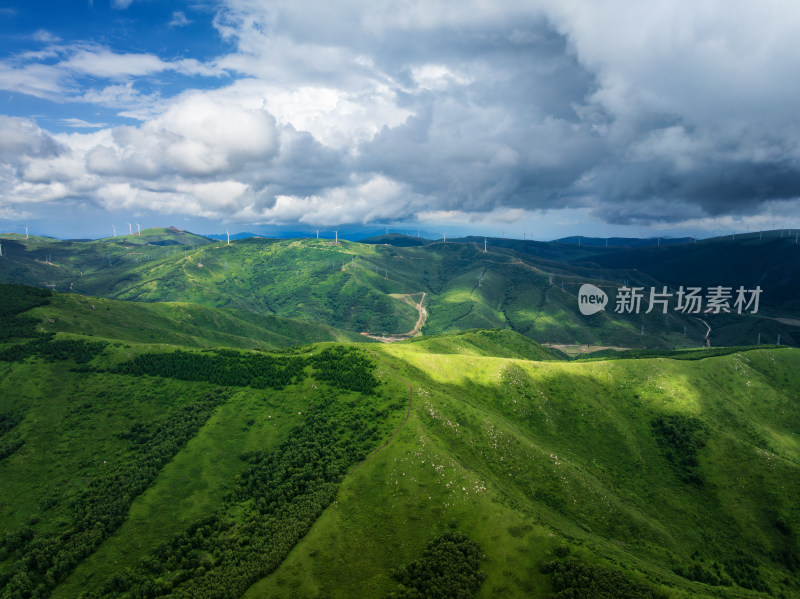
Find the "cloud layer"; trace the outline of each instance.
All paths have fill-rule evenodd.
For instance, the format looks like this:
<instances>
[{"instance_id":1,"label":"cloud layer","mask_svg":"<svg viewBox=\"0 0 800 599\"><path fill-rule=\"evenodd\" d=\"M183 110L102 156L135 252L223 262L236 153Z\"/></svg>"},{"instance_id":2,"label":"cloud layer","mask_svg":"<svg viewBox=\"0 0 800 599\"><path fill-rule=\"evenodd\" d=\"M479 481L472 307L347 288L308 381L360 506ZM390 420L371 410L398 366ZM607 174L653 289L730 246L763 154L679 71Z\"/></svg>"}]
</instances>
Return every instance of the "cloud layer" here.
<instances>
[{"instance_id":1,"label":"cloud layer","mask_svg":"<svg viewBox=\"0 0 800 599\"><path fill-rule=\"evenodd\" d=\"M413 220L421 215L457 213L472 216L580 208L603 222L642 225L690 222L796 208L800 190L800 124L795 114L800 98L800 80L793 75L800 58L800 13L789 0L771 2L662 0L644 3L631 0L503 2L408 1L402 4L345 0L334 5L316 0L283 1L225 0L213 17L221 48L215 60L173 57L60 39L61 32L36 31L39 48L0 60L0 88L68 106L104 106L137 120L135 124L109 126L72 116L61 120L74 131L51 134L31 118L0 117L0 208L10 213L35 203L84 202L112 210L156 211L238 221L322 225ZM169 96L153 85L165 77L184 77L188 82ZM184 27L201 18L188 9L173 12L168 27ZM213 90L191 82L213 76Z\"/></svg>"}]
</instances>

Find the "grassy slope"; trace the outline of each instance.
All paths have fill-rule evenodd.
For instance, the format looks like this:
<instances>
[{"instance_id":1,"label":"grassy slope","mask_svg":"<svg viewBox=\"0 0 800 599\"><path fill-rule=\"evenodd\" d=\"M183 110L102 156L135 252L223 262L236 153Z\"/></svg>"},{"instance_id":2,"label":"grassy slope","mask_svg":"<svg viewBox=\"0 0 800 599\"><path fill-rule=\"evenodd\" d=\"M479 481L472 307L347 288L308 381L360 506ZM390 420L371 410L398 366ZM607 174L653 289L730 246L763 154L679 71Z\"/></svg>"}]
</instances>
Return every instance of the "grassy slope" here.
<instances>
[{"instance_id":1,"label":"grassy slope","mask_svg":"<svg viewBox=\"0 0 800 599\"><path fill-rule=\"evenodd\" d=\"M392 442L345 478L338 497L277 571L249 589L247 597L379 597L394 587L389 571L418 557L430 539L453 528L466 533L481 544L487 578L480 596L541 597L550 590L549 578L537 568L564 546L584 559L614 565L634 577L663 587L675 596L760 596L737 586L713 588L679 577L673 570L734 560L738 548L757 559L761 578L775 591L792 595L800 591L774 555L798 544L800 506L794 489L800 488L800 415L792 387L799 350L761 350L690 362L665 359L620 360L583 363L526 360L537 347L502 330L373 347L383 360L378 370L389 394L405 397L408 388L390 372L390 364L415 388L411 419ZM89 375L71 372L69 363L0 364L0 412L21 410L26 417L17 428L28 443L0 464L0 476L11 483L0 488L0 530L12 530L32 519L44 530L57 530L69 500L104 464L125 461L129 443L115 436L136 421L158 423L168 409L208 387L204 384L98 373ZM56 597L70 597L126 564L133 564L190 522L211 512L244 466L237 456L243 451L276 446L303 411L316 383L311 379L281 392L238 389L160 473L152 486L134 501L124 524L56 590ZM702 488L681 481L654 441L651 423L656 416L678 413L699 417L708 431L707 445L699 452ZM143 348L109 348L109 364ZM486 357L487 353L516 354L512 357Z\"/></svg>"},{"instance_id":2,"label":"grassy slope","mask_svg":"<svg viewBox=\"0 0 800 599\"><path fill-rule=\"evenodd\" d=\"M34 239L6 241L0 265L0 280L33 284L102 297L149 302L182 302L229 308L317 323L357 332L398 334L412 330L418 313L401 298L389 295L426 292L427 323L423 330L426 335L478 328L510 328L540 342L573 343L627 347L689 347L704 344L705 325L695 318L674 313L667 318L658 313L621 316L608 311L586 318L577 311L577 290L584 281L616 289L625 280L646 288L659 285L657 280L632 269L616 269L592 263L574 263L520 254L505 248L492 248L484 254L482 245L471 243L433 243L419 247L398 247L312 239L294 240L247 239L230 244L208 242L178 246L135 245L125 237L86 243ZM705 316L712 328L712 344L753 344L761 332L764 341L775 341L780 332L783 344L800 344L800 328L757 316Z\"/></svg>"},{"instance_id":3,"label":"grassy slope","mask_svg":"<svg viewBox=\"0 0 800 599\"><path fill-rule=\"evenodd\" d=\"M25 419L13 431L27 441L22 448L0 463L0 477L4 482L0 489L0 530L7 532L34 521L33 529L49 533L59 530L66 516L70 499L86 488L90 480L103 470L126 462L130 455L129 442L115 436L128 430L135 421L157 426L177 407L193 400L209 385L128 377L109 374L84 375L72 372L70 362L16 364L0 363L0 412L22 413ZM0 572L11 565L0 563Z\"/></svg>"},{"instance_id":4,"label":"grassy slope","mask_svg":"<svg viewBox=\"0 0 800 599\"><path fill-rule=\"evenodd\" d=\"M0 533L0 537L26 526L41 534L61 531L70 520L70 502L105 470L124 464L132 454L132 443L121 436L138 422L151 431L181 407L216 385L97 372L93 373L76 372L71 362L44 363L38 360L27 363L0 362L0 414L22 414L23 420L8 435L21 436L27 442L9 457L0 461ZM123 567L133 565L200 518L217 510L224 494L232 488L238 476L247 464L238 457L244 452L270 449L286 439L291 430L302 422L315 397L326 392L315 379L309 379L278 391L228 387L229 399L215 411L198 432L161 471L151 486L133 501L124 524L73 572L69 579L55 590L54 597L76 597L84 590L95 587ZM95 363L109 368L143 351L170 351L170 347L132 345L109 347ZM402 397L403 385L389 377L389 367L380 366L377 375L387 382L382 397ZM14 566L0 553L0 577ZM395 427L405 412L398 408L387 426ZM340 391L338 401L346 401L350 395Z\"/></svg>"},{"instance_id":5,"label":"grassy slope","mask_svg":"<svg viewBox=\"0 0 800 599\"><path fill-rule=\"evenodd\" d=\"M40 329L46 332L60 332L77 333L110 339L132 341L142 343L157 343L199 347L279 348L320 341L369 341L354 333L312 323L303 323L269 315L262 316L248 312L231 309L217 309L190 303L150 303L128 302L70 294L55 294L49 305L31 311L27 314L41 319Z\"/></svg>"},{"instance_id":6,"label":"grassy slope","mask_svg":"<svg viewBox=\"0 0 800 599\"><path fill-rule=\"evenodd\" d=\"M153 485L133 502L127 518L118 531L76 569L67 581L56 589L52 596L68 599L96 586L115 574L121 567L133 565L150 554L162 543L170 540L194 522L213 513L218 507L225 492L229 491L235 479L247 465L239 457L242 453L273 448L286 439L292 427L297 425L306 411L312 383L308 382L299 388L293 388L279 392L248 389L241 390L216 412L199 432L161 472Z\"/></svg>"},{"instance_id":7,"label":"grassy slope","mask_svg":"<svg viewBox=\"0 0 800 599\"><path fill-rule=\"evenodd\" d=\"M395 345L379 349L415 387L417 398L410 422L396 440L346 481L335 507L327 511L278 571L250 589L246 597L338 597L379 596L394 587L387 571L417 557L430 539L453 527L478 541L486 555L487 579L479 596L540 597L549 591L549 580L537 571L539 561L553 559L556 548L565 544L584 559L614 565L677 596L766 596L737 586L713 587L679 577L673 569L735 562L737 549L756 558L762 578L773 590L794 597L800 590L795 579L774 557L789 544L797 551L800 505L793 490L800 487L800 414L791 387L798 350L750 352L688 363L665 359L577 364L415 353L412 346ZM699 417L710 431L707 446L700 451L702 489L679 480L653 439L651 421L658 415L679 413ZM776 524L779 517L792 524L794 538L789 538Z\"/></svg>"},{"instance_id":8,"label":"grassy slope","mask_svg":"<svg viewBox=\"0 0 800 599\"><path fill-rule=\"evenodd\" d=\"M516 358L530 360L555 360L566 359L565 355L556 350L544 347L516 332L506 329L499 330L477 330L458 333L433 336L419 337L400 343L404 352L409 352L423 354L450 354Z\"/></svg>"}]
</instances>

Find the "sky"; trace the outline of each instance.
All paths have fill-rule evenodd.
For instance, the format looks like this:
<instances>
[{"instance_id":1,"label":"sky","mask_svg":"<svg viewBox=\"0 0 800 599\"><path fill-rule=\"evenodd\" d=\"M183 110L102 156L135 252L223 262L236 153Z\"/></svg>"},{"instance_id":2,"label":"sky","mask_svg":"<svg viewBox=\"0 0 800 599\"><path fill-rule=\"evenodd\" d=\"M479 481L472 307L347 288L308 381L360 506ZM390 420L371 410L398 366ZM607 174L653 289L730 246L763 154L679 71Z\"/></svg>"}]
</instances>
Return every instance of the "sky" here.
<instances>
[{"instance_id":1,"label":"sky","mask_svg":"<svg viewBox=\"0 0 800 599\"><path fill-rule=\"evenodd\" d=\"M329 230L349 225L395 230L415 229L547 239L570 235L707 235L800 226L800 9L795 0L526 0L340 0L334 3L317 0L0 0L0 231L22 231L59 237L104 237L129 226L176 226L200 233L255 231L264 226Z\"/></svg>"}]
</instances>

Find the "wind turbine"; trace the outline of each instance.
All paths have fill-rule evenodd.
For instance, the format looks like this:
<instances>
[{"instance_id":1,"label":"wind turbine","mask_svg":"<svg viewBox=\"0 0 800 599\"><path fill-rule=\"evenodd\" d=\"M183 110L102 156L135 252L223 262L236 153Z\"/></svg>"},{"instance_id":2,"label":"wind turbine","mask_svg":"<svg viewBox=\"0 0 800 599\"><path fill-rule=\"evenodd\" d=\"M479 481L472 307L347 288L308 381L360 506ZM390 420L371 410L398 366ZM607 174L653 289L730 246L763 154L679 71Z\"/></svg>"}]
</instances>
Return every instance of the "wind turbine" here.
<instances>
[{"instance_id":1,"label":"wind turbine","mask_svg":"<svg viewBox=\"0 0 800 599\"><path fill-rule=\"evenodd\" d=\"M25 226L26 234L26 241L29 238L28 233L28 226Z\"/></svg>"},{"instance_id":2,"label":"wind turbine","mask_svg":"<svg viewBox=\"0 0 800 599\"><path fill-rule=\"evenodd\" d=\"M113 235L116 239L116 232L115 225L112 224L113 234Z\"/></svg>"},{"instance_id":3,"label":"wind turbine","mask_svg":"<svg viewBox=\"0 0 800 599\"><path fill-rule=\"evenodd\" d=\"M484 251L486 254L487 250L487 241L485 237L484 242Z\"/></svg>"},{"instance_id":4,"label":"wind turbine","mask_svg":"<svg viewBox=\"0 0 800 599\"><path fill-rule=\"evenodd\" d=\"M131 223L127 223L129 226L129 234L132 235L132 225Z\"/></svg>"},{"instance_id":5,"label":"wind turbine","mask_svg":"<svg viewBox=\"0 0 800 599\"><path fill-rule=\"evenodd\" d=\"M443 243L446 243L446 233L443 233Z\"/></svg>"},{"instance_id":6,"label":"wind turbine","mask_svg":"<svg viewBox=\"0 0 800 599\"><path fill-rule=\"evenodd\" d=\"M230 230L226 229L227 241L227 245L230 245L230 240L229 231Z\"/></svg>"},{"instance_id":7,"label":"wind turbine","mask_svg":"<svg viewBox=\"0 0 800 599\"><path fill-rule=\"evenodd\" d=\"M3 254L2 253L2 243L0 243L0 256L1 258Z\"/></svg>"},{"instance_id":8,"label":"wind turbine","mask_svg":"<svg viewBox=\"0 0 800 599\"><path fill-rule=\"evenodd\" d=\"M137 222L137 234L140 235L141 235L141 231L140 226Z\"/></svg>"},{"instance_id":9,"label":"wind turbine","mask_svg":"<svg viewBox=\"0 0 800 599\"><path fill-rule=\"evenodd\" d=\"M316 229L316 238L319 239L319 229Z\"/></svg>"},{"instance_id":10,"label":"wind turbine","mask_svg":"<svg viewBox=\"0 0 800 599\"><path fill-rule=\"evenodd\" d=\"M338 231L339 230L335 231L335 245L338 245Z\"/></svg>"}]
</instances>

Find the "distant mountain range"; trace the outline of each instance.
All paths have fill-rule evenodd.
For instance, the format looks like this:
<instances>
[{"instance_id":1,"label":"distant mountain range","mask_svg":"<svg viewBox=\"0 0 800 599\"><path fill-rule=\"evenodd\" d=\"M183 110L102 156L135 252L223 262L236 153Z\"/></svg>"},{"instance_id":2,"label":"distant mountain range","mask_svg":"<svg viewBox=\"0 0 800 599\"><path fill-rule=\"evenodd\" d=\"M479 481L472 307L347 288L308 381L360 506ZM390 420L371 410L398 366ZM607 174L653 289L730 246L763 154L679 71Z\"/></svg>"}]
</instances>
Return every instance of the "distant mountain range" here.
<instances>
[{"instance_id":1,"label":"distant mountain range","mask_svg":"<svg viewBox=\"0 0 800 599\"><path fill-rule=\"evenodd\" d=\"M184 302L236 310L381 337L399 337L419 330L426 335L480 328L509 328L541 343L642 348L662 348L770 342L800 344L800 247L791 238L721 238L694 243L632 248L613 248L492 238L470 237L422 244L418 238L394 234L370 238L363 243L307 238L290 240L250 237L226 243L169 227L89 242L70 242L16 235L1 237L4 255L0 261L0 280L123 300L150 302ZM626 283L648 292L668 287L673 296L680 286L761 288L757 314L695 314L676 311L646 313L647 296L638 312L616 313L613 294ZM607 290L612 303L599 314L584 316L578 310L578 291L585 282Z\"/></svg>"}]
</instances>

